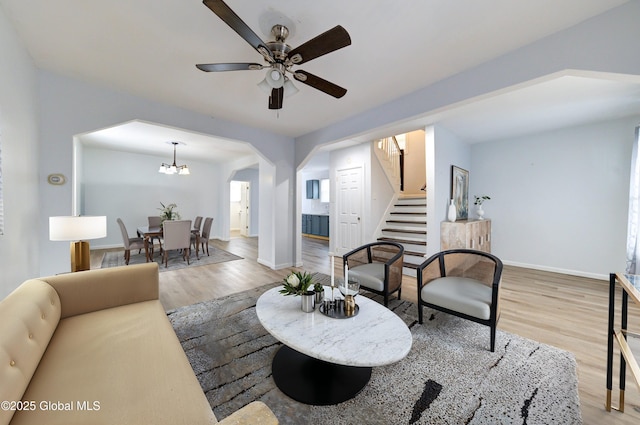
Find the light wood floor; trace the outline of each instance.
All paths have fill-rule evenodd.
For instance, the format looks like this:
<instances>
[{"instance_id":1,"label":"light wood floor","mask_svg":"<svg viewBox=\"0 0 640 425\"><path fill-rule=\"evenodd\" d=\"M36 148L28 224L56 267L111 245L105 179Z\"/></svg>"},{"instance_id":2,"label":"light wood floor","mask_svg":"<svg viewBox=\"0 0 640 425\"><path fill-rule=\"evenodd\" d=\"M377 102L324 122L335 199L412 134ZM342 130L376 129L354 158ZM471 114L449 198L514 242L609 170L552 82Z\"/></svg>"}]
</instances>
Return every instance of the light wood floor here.
<instances>
[{"instance_id":1,"label":"light wood floor","mask_svg":"<svg viewBox=\"0 0 640 425\"><path fill-rule=\"evenodd\" d=\"M553 273L506 266L503 275L501 298L502 315L498 325L499 329L570 351L576 356L578 367L579 393L584 424L640 424L640 389L628 372L625 413L615 411L606 412L604 408L605 396L608 290L608 282ZM212 240L210 244L241 256L242 260L160 273L160 299L166 310L222 296L283 279L289 273L289 269L274 271L257 263L257 238L234 237L228 242ZM330 261L328 255L328 242L303 237L303 253L304 271L330 273ZM404 277L402 298L415 302L417 295L415 278ZM640 330L640 309L633 306L630 310L629 328ZM92 267L99 267L102 252L96 250L92 255ZM342 261L335 261L335 273L340 274L342 270ZM614 372L614 389L617 384L617 360ZM614 391L614 404L617 404L617 391ZM617 305L621 300L618 292Z\"/></svg>"}]
</instances>

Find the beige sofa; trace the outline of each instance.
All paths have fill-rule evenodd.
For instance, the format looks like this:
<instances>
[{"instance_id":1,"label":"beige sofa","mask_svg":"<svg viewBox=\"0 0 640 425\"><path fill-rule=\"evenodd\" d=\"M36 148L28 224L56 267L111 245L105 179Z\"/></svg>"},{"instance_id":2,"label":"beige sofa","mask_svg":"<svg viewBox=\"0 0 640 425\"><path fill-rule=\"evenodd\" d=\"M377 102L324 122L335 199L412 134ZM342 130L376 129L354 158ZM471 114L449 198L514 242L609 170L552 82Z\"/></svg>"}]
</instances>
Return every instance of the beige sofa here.
<instances>
[{"instance_id":1,"label":"beige sofa","mask_svg":"<svg viewBox=\"0 0 640 425\"><path fill-rule=\"evenodd\" d=\"M158 267L154 262L146 264L66 274L29 280L25 282L0 303L0 424L190 424L211 424L217 421L159 300ZM278 424L277 419L264 403L254 402L220 422L227 424Z\"/></svg>"}]
</instances>

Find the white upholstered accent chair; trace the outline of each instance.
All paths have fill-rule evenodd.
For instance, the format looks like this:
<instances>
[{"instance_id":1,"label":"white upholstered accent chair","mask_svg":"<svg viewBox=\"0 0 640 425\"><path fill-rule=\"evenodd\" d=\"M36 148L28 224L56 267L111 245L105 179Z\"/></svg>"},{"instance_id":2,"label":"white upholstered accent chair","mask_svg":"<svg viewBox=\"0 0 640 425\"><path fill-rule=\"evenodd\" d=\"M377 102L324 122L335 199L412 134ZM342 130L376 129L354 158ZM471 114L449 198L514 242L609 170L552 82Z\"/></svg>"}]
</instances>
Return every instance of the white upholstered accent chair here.
<instances>
[{"instance_id":1,"label":"white upholstered accent chair","mask_svg":"<svg viewBox=\"0 0 640 425\"><path fill-rule=\"evenodd\" d=\"M168 265L168 252L171 250L182 250L183 261L186 260L188 264L190 264L189 260L191 240L191 220L167 220L163 222L164 255L163 260L165 264L165 269Z\"/></svg>"},{"instance_id":2,"label":"white upholstered accent chair","mask_svg":"<svg viewBox=\"0 0 640 425\"><path fill-rule=\"evenodd\" d=\"M495 340L496 328L500 313L499 308L499 291L503 265L500 259L489 253L467 249L454 249L436 253L420 265L417 273L418 309L419 323L423 324L423 305L428 307L488 326L490 330L490 351L495 351Z\"/></svg>"},{"instance_id":3,"label":"white upholstered accent chair","mask_svg":"<svg viewBox=\"0 0 640 425\"><path fill-rule=\"evenodd\" d=\"M130 260L130 253L131 249L139 249L139 251L144 248L144 242L143 238L138 237L130 238L123 222L120 218L117 218L117 222L120 228L122 236L125 251L124 254L125 264L128 265ZM153 252L153 247L151 247L151 252Z\"/></svg>"},{"instance_id":4,"label":"white upholstered accent chair","mask_svg":"<svg viewBox=\"0 0 640 425\"><path fill-rule=\"evenodd\" d=\"M401 293L402 275L404 251L404 247L400 244L393 242L378 241L361 246L349 252L343 256L343 268L346 264L349 269L349 277L357 279L360 283L360 287L369 291L383 296L385 308L388 304L388 299L391 294L397 292L400 300Z\"/></svg>"}]
</instances>

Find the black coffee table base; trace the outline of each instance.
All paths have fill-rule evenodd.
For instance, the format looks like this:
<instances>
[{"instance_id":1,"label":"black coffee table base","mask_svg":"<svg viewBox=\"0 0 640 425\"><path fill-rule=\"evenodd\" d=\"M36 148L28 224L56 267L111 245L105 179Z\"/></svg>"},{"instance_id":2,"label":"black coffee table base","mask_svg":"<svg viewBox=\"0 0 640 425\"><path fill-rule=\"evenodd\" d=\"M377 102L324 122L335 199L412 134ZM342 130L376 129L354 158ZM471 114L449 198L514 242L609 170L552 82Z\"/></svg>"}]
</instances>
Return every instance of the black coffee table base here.
<instances>
[{"instance_id":1,"label":"black coffee table base","mask_svg":"<svg viewBox=\"0 0 640 425\"><path fill-rule=\"evenodd\" d=\"M299 402L312 405L331 405L343 402L356 396L370 380L372 368L368 367L358 367L339 365L319 360L298 352L283 344L274 357L272 365L272 374L276 385L286 395Z\"/></svg>"}]
</instances>

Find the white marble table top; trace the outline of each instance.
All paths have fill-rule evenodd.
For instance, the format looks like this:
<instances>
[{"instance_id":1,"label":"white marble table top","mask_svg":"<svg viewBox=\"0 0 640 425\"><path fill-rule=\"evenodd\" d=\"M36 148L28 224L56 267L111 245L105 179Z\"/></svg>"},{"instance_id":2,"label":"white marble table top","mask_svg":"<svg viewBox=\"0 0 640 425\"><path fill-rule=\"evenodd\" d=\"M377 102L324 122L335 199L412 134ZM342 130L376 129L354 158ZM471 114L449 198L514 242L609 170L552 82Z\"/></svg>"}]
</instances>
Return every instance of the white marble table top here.
<instances>
[{"instance_id":1,"label":"white marble table top","mask_svg":"<svg viewBox=\"0 0 640 425\"><path fill-rule=\"evenodd\" d=\"M297 296L285 296L279 293L280 285L264 293L257 301L256 308L258 319L266 330L281 342L297 351L312 357L332 363L350 366L367 367L380 366L395 363L407 355L412 345L412 336L407 326L397 315L383 306L361 295L356 297L356 303L359 307L359 312L356 316L345 319L330 318L322 314L317 307L311 314L301 311L301 298ZM329 287L325 287L325 296L331 296Z\"/></svg>"}]
</instances>

